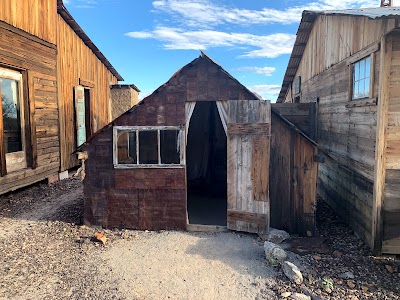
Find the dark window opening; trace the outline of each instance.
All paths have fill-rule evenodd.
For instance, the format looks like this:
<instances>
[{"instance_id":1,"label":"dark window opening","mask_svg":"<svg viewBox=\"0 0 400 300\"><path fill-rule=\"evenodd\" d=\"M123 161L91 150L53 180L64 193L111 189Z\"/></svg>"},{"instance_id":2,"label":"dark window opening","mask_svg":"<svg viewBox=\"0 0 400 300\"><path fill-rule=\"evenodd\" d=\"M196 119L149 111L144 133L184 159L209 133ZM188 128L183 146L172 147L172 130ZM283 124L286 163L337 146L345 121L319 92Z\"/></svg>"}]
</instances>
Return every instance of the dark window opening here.
<instances>
[{"instance_id":1,"label":"dark window opening","mask_svg":"<svg viewBox=\"0 0 400 300\"><path fill-rule=\"evenodd\" d=\"M158 164L158 132L154 130L155 131L140 131L139 134L139 164Z\"/></svg>"},{"instance_id":2,"label":"dark window opening","mask_svg":"<svg viewBox=\"0 0 400 300\"><path fill-rule=\"evenodd\" d=\"M160 130L160 147L161 163L164 164L180 164L180 153L179 149L180 147L179 142L180 144L179 137L179 131L177 130Z\"/></svg>"}]
</instances>

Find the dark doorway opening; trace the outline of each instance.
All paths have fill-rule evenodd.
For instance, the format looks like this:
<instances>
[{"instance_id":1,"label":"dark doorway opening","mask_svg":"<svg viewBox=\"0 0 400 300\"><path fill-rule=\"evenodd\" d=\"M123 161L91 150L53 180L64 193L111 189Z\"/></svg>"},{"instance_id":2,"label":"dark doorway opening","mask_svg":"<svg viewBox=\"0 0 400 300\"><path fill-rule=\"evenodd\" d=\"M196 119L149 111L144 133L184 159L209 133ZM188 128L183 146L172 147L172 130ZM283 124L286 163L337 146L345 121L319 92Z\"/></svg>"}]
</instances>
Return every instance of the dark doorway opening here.
<instances>
[{"instance_id":1,"label":"dark doorway opening","mask_svg":"<svg viewBox=\"0 0 400 300\"><path fill-rule=\"evenodd\" d=\"M85 112L85 123L86 135L86 139L90 139L89 138L92 134L91 114L91 104L90 89L86 88L84 90Z\"/></svg>"},{"instance_id":2,"label":"dark doorway opening","mask_svg":"<svg viewBox=\"0 0 400 300\"><path fill-rule=\"evenodd\" d=\"M211 101L209 102L197 102L189 126L186 156L187 177L188 195L187 200L189 224L216 225L227 226L227 141L225 132L215 102Z\"/></svg>"}]
</instances>

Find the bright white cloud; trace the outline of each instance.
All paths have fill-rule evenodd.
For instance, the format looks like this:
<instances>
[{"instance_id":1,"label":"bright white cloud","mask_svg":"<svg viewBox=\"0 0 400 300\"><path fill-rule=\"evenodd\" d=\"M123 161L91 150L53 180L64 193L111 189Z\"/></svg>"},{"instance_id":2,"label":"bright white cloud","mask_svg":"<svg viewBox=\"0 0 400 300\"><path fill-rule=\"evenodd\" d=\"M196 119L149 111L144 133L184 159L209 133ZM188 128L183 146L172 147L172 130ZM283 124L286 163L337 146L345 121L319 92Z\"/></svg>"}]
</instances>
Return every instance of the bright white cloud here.
<instances>
[{"instance_id":1,"label":"bright white cloud","mask_svg":"<svg viewBox=\"0 0 400 300\"><path fill-rule=\"evenodd\" d=\"M267 76L272 76L276 69L275 67L242 67L237 69L236 70L236 71L243 72L253 72Z\"/></svg>"},{"instance_id":2,"label":"bright white cloud","mask_svg":"<svg viewBox=\"0 0 400 300\"><path fill-rule=\"evenodd\" d=\"M230 33L212 30L185 31L178 28L160 26L149 32L133 32L125 33L128 37L146 39L150 38L162 41L165 49L174 50L180 49L189 50L204 50L215 47L238 47L243 46L253 48L240 57L263 57L274 58L284 54L290 54L295 39L295 35L282 33L262 36L244 33Z\"/></svg>"},{"instance_id":3,"label":"bright white cloud","mask_svg":"<svg viewBox=\"0 0 400 300\"><path fill-rule=\"evenodd\" d=\"M186 25L194 27L205 27L209 28L217 25L226 24L240 24L244 25L281 23L282 24L289 24L299 22L303 10L328 10L352 8L367 7L378 7L378 0L361 0L357 1L351 0L330 0L312 1L305 5L289 7L283 10L264 8L260 10L255 10L243 9L217 4L216 1L204 0L158 0L152 2L156 11L163 12L176 17L176 19Z\"/></svg>"},{"instance_id":4,"label":"bright white cloud","mask_svg":"<svg viewBox=\"0 0 400 300\"><path fill-rule=\"evenodd\" d=\"M258 85L248 86L247 88L251 91L262 96L265 99L277 98L281 88L281 85L270 85L266 84L264 85Z\"/></svg>"}]
</instances>

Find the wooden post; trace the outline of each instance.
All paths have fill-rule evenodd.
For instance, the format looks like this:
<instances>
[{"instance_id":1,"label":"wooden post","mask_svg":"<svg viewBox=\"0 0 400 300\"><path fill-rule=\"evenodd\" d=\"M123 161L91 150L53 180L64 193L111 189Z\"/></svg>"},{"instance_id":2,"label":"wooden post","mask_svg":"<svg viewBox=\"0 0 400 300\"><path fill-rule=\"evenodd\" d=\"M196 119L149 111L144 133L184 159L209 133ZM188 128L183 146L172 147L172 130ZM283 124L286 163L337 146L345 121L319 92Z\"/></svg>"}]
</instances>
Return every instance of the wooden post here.
<instances>
[{"instance_id":1,"label":"wooden post","mask_svg":"<svg viewBox=\"0 0 400 300\"><path fill-rule=\"evenodd\" d=\"M37 145L36 132L35 109L35 105L34 82L34 73L28 71L28 77L27 75L28 83L28 92L26 96L28 97L28 106L25 107L28 112L29 118L29 132L30 136L29 141L30 166L34 169L37 168Z\"/></svg>"},{"instance_id":2,"label":"wooden post","mask_svg":"<svg viewBox=\"0 0 400 300\"><path fill-rule=\"evenodd\" d=\"M384 191L386 171L386 135L388 119L388 107L390 83L390 72L392 48L392 38L389 36L384 36L381 38L380 67L379 88L379 92L377 116L376 139L375 162L374 176L373 199L372 222L372 241L373 245L372 249L374 254L381 254L383 235L382 211L384 196Z\"/></svg>"},{"instance_id":3,"label":"wooden post","mask_svg":"<svg viewBox=\"0 0 400 300\"><path fill-rule=\"evenodd\" d=\"M2 107L2 103L0 106L0 176L2 177L6 175L7 174L6 169L5 147L4 133L3 114ZM1 84L0 86L0 96L1 94Z\"/></svg>"}]
</instances>

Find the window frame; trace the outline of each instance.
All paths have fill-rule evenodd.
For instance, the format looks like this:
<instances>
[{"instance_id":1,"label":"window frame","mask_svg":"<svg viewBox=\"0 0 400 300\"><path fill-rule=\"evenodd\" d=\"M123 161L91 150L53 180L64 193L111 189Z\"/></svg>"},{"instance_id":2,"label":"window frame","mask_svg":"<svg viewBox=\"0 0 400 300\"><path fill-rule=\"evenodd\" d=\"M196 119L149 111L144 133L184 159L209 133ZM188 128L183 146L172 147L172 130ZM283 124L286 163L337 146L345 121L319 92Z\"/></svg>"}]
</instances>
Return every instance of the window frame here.
<instances>
[{"instance_id":1,"label":"window frame","mask_svg":"<svg viewBox=\"0 0 400 300\"><path fill-rule=\"evenodd\" d=\"M372 85L373 81L373 55L371 54L360 59L353 63L351 69L352 83L351 100L353 101L364 100L372 97L373 87ZM366 96L355 98L354 91L354 86L356 82L366 81L368 80L369 82L369 88ZM355 75L355 68L357 64L359 64L364 61L367 61L369 58L369 68L370 68L369 73L368 75L365 71L363 75L359 74L359 76L358 80L356 80ZM366 76L364 77L361 80L361 76ZM364 67L364 70L366 70L366 67Z\"/></svg>"},{"instance_id":2,"label":"window frame","mask_svg":"<svg viewBox=\"0 0 400 300\"><path fill-rule=\"evenodd\" d=\"M113 164L115 169L122 169L155 168L184 168L186 163L185 162L185 132L183 126L113 126ZM162 130L174 130L179 131L180 137L180 164L161 164L161 155L160 132ZM157 131L158 162L158 164L140 164L139 161L140 154L139 153L139 131ZM136 132L136 154L137 160L136 164L126 164L118 163L118 132Z\"/></svg>"},{"instance_id":3,"label":"window frame","mask_svg":"<svg viewBox=\"0 0 400 300\"><path fill-rule=\"evenodd\" d=\"M346 105L347 108L365 106L373 106L377 104L377 98L375 95L375 67L375 54L380 48L380 43L378 42L358 52L352 56L347 59L347 62L349 73L348 102ZM368 57L370 58L370 62L369 91L368 96L361 98L353 98L354 74L354 65Z\"/></svg>"},{"instance_id":4,"label":"window frame","mask_svg":"<svg viewBox=\"0 0 400 300\"><path fill-rule=\"evenodd\" d=\"M21 149L23 150L9 153L5 153L5 149L4 128L3 119L1 120L3 129L1 133L0 143L4 143L0 148L0 155L1 159L0 168L0 177L6 176L7 174L25 169L28 167L27 153L26 126L26 121L25 117L26 113L24 89L24 77L22 72L17 70L7 68L0 66L0 77L5 79L14 80L18 82L18 94L19 106L20 108L19 113L21 132ZM13 160L17 161L14 168L9 168L7 160ZM2 115L0 117L3 118ZM2 106L1 109L2 112Z\"/></svg>"}]
</instances>

